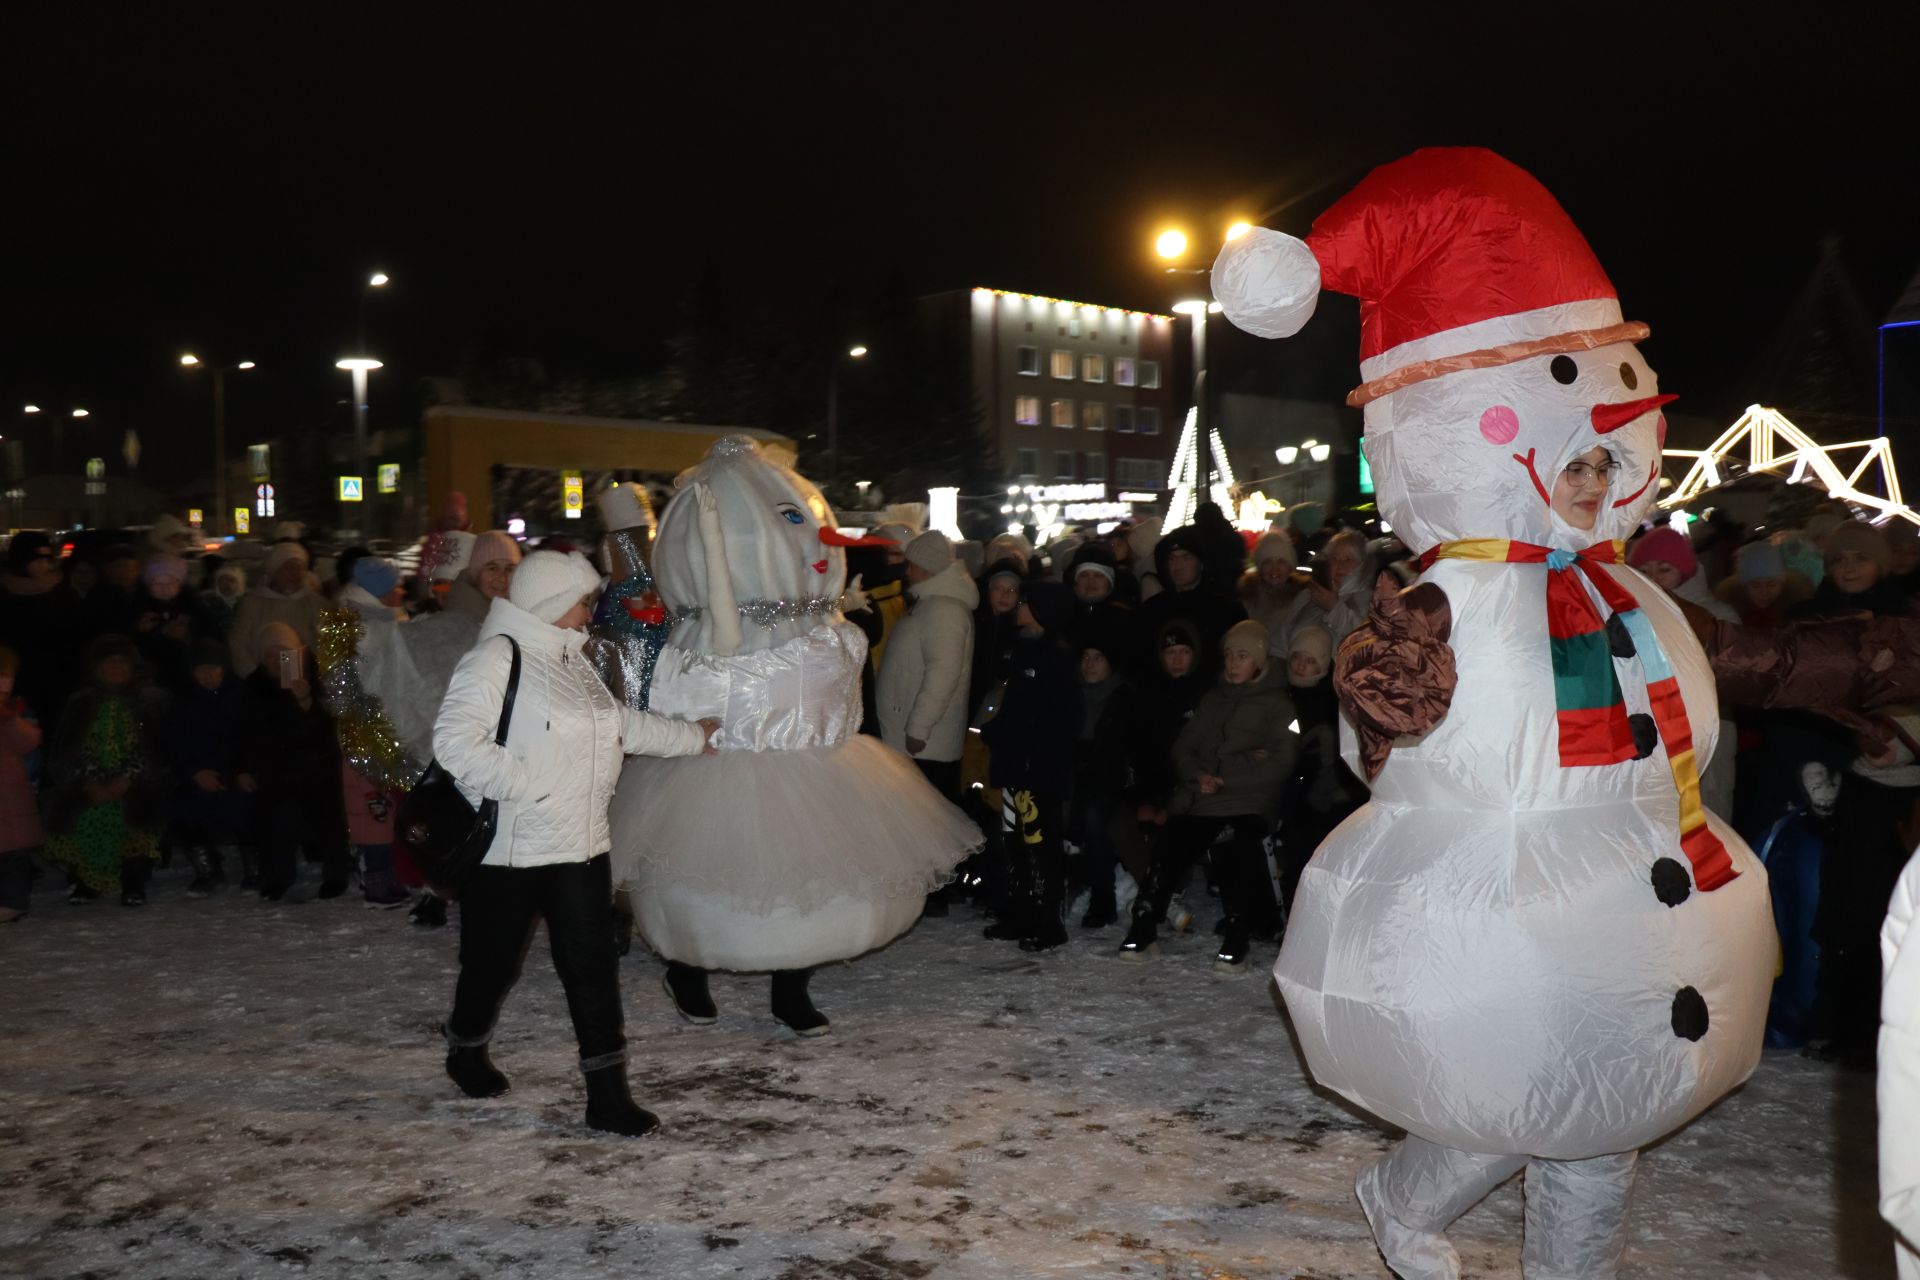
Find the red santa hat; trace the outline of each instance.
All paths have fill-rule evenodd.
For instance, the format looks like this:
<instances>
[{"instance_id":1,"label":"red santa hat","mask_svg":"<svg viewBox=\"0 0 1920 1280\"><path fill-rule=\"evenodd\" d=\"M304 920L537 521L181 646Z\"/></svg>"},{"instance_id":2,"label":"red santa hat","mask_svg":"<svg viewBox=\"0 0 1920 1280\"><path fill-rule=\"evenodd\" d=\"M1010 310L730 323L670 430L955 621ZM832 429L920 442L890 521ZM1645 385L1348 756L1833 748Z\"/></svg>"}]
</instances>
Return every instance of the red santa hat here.
<instances>
[{"instance_id":1,"label":"red santa hat","mask_svg":"<svg viewBox=\"0 0 1920 1280\"><path fill-rule=\"evenodd\" d=\"M1226 243L1212 271L1213 292L1235 325L1262 337L1291 337L1310 317L1322 287L1360 298L1363 384L1347 397L1356 407L1415 382L1462 369L1494 367L1534 356L1581 350L1648 337L1645 324L1623 322L1615 290L1583 236L1545 188L1525 171L1484 148L1427 148L1376 169L1317 219L1306 241L1259 227Z\"/></svg>"}]
</instances>

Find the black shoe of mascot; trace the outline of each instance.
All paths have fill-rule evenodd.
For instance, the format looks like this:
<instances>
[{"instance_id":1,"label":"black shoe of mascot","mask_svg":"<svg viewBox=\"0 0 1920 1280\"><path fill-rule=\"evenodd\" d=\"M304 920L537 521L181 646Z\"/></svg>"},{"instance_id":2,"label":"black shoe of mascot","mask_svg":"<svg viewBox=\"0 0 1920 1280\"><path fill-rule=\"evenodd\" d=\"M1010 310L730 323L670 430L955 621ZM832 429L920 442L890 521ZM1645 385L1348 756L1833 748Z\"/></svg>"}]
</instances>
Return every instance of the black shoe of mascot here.
<instances>
[{"instance_id":1,"label":"black shoe of mascot","mask_svg":"<svg viewBox=\"0 0 1920 1280\"><path fill-rule=\"evenodd\" d=\"M830 1030L829 1020L813 1004L807 990L812 970L794 970L774 972L771 983L772 993L771 1010L775 1018L803 1037L814 1037L827 1034Z\"/></svg>"}]
</instances>

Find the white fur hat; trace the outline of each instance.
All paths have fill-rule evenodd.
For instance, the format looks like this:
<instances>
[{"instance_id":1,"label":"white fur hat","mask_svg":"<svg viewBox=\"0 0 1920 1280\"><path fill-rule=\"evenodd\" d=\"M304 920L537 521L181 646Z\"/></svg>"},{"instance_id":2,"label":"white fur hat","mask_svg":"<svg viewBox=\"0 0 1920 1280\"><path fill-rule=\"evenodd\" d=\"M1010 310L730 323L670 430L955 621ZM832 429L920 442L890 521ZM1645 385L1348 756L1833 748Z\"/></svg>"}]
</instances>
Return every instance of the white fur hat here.
<instances>
[{"instance_id":1,"label":"white fur hat","mask_svg":"<svg viewBox=\"0 0 1920 1280\"><path fill-rule=\"evenodd\" d=\"M590 563L579 552L536 551L526 556L515 571L509 591L509 600L544 623L553 624L589 594L599 591L601 579Z\"/></svg>"}]
</instances>

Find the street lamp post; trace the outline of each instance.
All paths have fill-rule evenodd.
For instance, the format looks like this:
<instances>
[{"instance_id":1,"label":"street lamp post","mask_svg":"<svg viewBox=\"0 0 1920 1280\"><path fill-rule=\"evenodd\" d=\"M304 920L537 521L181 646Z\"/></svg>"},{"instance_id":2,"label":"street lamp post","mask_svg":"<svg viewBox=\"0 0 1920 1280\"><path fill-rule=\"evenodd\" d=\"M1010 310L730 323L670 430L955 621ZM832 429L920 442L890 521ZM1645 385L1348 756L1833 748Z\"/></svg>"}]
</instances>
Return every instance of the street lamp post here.
<instances>
[{"instance_id":1,"label":"street lamp post","mask_svg":"<svg viewBox=\"0 0 1920 1280\"><path fill-rule=\"evenodd\" d=\"M344 358L336 362L336 367L351 372L354 415L354 467L362 486L362 508L364 511L368 452L367 416L368 408L368 373L383 367L383 362L368 356Z\"/></svg>"},{"instance_id":2,"label":"street lamp post","mask_svg":"<svg viewBox=\"0 0 1920 1280\"><path fill-rule=\"evenodd\" d=\"M1207 333L1209 316L1221 309L1219 304L1205 300L1189 300L1175 304L1173 311L1188 316L1191 323L1194 367L1193 396L1199 486L1197 491L1205 501L1212 492L1212 426L1207 381ZM1170 228L1160 232L1155 241L1155 253L1168 264L1164 270L1169 274L1210 275L1210 267L1188 267L1181 265L1189 249L1189 239L1183 230ZM1236 219L1225 230L1223 240L1231 241L1251 229L1251 224Z\"/></svg>"},{"instance_id":3,"label":"street lamp post","mask_svg":"<svg viewBox=\"0 0 1920 1280\"><path fill-rule=\"evenodd\" d=\"M249 360L241 361L231 366L208 365L190 352L179 357L181 366L187 368L204 368L210 372L213 382L214 422L213 462L214 470L214 509L213 532L217 538L230 526L232 520L227 483L226 419L224 384L225 375L231 371L247 371L256 368L256 362Z\"/></svg>"},{"instance_id":4,"label":"street lamp post","mask_svg":"<svg viewBox=\"0 0 1920 1280\"><path fill-rule=\"evenodd\" d=\"M839 461L838 444L838 374L840 366L840 358L836 356L832 363L829 374L827 420L828 454L828 483L830 487L837 481ZM857 360L862 359L869 353L865 345L854 345L845 352L847 358Z\"/></svg>"}]
</instances>

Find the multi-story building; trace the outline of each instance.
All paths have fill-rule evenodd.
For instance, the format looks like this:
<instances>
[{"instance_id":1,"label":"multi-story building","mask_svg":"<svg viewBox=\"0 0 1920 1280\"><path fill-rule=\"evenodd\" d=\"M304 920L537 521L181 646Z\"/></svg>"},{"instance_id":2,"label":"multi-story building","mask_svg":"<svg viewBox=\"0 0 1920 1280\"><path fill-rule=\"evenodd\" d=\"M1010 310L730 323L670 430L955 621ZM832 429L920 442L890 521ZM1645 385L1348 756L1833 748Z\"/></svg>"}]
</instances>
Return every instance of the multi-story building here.
<instances>
[{"instance_id":1,"label":"multi-story building","mask_svg":"<svg viewBox=\"0 0 1920 1280\"><path fill-rule=\"evenodd\" d=\"M1115 501L1122 492L1159 497L1166 488L1185 401L1175 390L1175 320L1172 316L1075 302L992 288L980 287L930 296L922 301L943 341L967 344L973 381L986 428L1008 487L1078 485L1086 495L1100 484Z\"/></svg>"}]
</instances>

